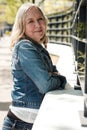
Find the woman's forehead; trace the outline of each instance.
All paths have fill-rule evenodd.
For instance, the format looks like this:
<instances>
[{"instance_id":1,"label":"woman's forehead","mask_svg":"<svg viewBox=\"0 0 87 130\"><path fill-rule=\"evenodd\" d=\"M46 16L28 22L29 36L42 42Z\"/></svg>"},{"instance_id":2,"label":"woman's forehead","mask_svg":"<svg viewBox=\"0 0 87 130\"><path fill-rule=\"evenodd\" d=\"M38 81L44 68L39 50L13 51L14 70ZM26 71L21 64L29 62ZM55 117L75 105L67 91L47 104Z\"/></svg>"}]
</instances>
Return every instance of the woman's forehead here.
<instances>
[{"instance_id":1,"label":"woman's forehead","mask_svg":"<svg viewBox=\"0 0 87 130\"><path fill-rule=\"evenodd\" d=\"M31 7L27 10L26 16L30 17L39 16L43 16L42 12L41 12L39 8L38 10L38 7L33 6Z\"/></svg>"}]
</instances>

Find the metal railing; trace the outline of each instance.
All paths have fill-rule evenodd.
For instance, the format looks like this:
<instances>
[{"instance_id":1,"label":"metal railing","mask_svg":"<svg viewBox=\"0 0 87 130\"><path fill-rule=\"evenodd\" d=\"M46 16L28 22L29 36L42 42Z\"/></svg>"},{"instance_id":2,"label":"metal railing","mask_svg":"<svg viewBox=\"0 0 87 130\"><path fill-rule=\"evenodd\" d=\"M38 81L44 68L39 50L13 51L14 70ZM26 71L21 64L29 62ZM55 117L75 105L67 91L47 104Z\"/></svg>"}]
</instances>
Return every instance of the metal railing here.
<instances>
[{"instance_id":1,"label":"metal railing","mask_svg":"<svg viewBox=\"0 0 87 130\"><path fill-rule=\"evenodd\" d=\"M81 40L79 37L74 35L75 23L76 23L78 19L78 15L80 11L80 8L84 0L80 0L79 4L78 5L77 9L75 9L75 5L73 5L73 7L67 14L59 15L50 16L48 17L50 20L49 24L47 25L49 26L48 31L49 32L48 35L50 40L50 44L51 42L54 43L68 45L72 47L74 52L75 60L74 58L75 62L79 63L78 62L80 61L78 61L79 55L78 56L79 47L82 46L83 46L83 52L85 55L85 60L84 58L85 62L84 69L85 70L84 77L84 81L85 87L84 85L85 90L84 88L84 94L82 95L86 95L84 102L84 117L86 117L87 119L87 25L86 28L86 33L85 40ZM55 17L58 20L58 16L61 19L61 16L63 20L63 17L67 16L68 14L72 15L72 18L68 18L68 20L61 21L60 19L60 21L54 21ZM65 22L67 26L68 24L69 21L70 26L68 26L66 28L63 26ZM87 0L86 2L86 14L87 12ZM76 66L76 70L78 73L78 65ZM87 24L87 13L86 15L86 26ZM64 41L61 39L66 38L66 40ZM66 31L66 34L63 34L64 31ZM57 39L59 38L62 40ZM76 74L79 75L79 73ZM53 17L53 22L52 20ZM63 33L58 33L61 32ZM59 26L60 24L60 28Z\"/></svg>"}]
</instances>

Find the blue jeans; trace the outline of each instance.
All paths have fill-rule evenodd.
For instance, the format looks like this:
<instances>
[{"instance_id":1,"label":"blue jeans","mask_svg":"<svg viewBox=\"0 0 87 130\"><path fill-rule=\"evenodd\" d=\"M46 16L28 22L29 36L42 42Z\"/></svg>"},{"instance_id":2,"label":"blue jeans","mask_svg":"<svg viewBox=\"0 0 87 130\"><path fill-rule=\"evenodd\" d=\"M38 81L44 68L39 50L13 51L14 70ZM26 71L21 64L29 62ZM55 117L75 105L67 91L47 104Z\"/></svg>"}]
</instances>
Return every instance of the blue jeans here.
<instances>
[{"instance_id":1,"label":"blue jeans","mask_svg":"<svg viewBox=\"0 0 87 130\"><path fill-rule=\"evenodd\" d=\"M5 117L2 130L31 130L33 125L34 124L24 122L22 121L12 119L8 117Z\"/></svg>"}]
</instances>

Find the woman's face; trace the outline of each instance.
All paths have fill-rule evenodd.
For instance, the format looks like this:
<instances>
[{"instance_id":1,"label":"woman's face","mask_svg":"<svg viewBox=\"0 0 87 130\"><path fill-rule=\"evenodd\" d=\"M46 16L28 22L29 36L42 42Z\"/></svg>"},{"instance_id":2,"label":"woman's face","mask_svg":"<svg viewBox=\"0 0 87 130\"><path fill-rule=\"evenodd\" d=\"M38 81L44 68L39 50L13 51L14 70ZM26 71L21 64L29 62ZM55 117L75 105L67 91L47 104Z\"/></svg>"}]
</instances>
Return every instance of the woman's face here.
<instances>
[{"instance_id":1,"label":"woman's face","mask_svg":"<svg viewBox=\"0 0 87 130\"><path fill-rule=\"evenodd\" d=\"M29 37L35 41L39 43L41 43L41 39L43 38L46 33L46 21L42 14L39 10L38 8L34 7L31 8L31 9L27 11L27 14L25 20L25 34Z\"/></svg>"}]
</instances>

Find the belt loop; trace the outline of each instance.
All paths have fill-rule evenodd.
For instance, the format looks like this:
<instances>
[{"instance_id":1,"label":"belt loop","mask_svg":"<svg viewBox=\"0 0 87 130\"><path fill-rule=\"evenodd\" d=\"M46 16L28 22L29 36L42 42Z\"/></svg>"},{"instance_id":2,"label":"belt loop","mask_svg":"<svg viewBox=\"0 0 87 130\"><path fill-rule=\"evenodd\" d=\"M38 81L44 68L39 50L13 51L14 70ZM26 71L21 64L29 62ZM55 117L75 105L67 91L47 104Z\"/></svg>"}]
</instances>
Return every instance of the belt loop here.
<instances>
[{"instance_id":1,"label":"belt loop","mask_svg":"<svg viewBox=\"0 0 87 130\"><path fill-rule=\"evenodd\" d=\"M17 120L15 120L13 126L12 125L12 130L15 130L15 125L16 127Z\"/></svg>"}]
</instances>

